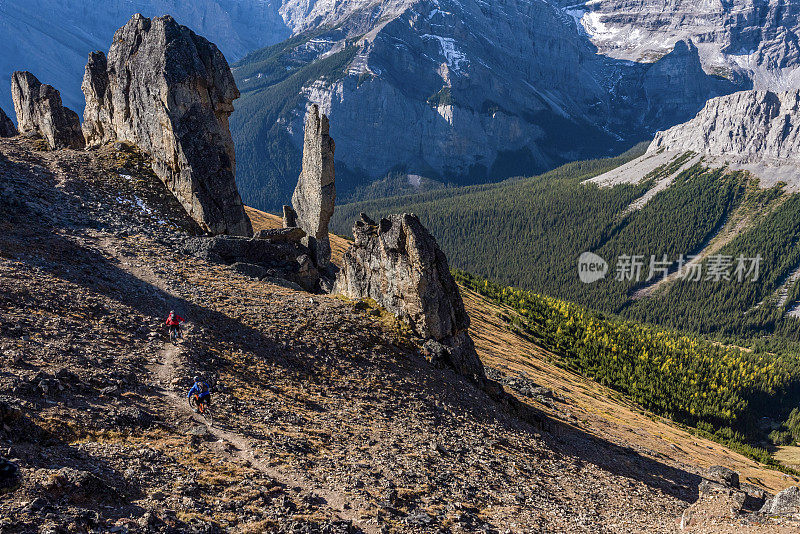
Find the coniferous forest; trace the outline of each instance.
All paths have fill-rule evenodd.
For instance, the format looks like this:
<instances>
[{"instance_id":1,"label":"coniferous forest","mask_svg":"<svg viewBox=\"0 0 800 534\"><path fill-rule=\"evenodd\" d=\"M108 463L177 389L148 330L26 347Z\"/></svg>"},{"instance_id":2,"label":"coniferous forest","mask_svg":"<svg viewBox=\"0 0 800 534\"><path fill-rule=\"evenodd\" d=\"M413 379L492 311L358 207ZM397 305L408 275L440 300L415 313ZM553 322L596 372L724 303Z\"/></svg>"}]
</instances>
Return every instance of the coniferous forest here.
<instances>
[{"instance_id":1,"label":"coniferous forest","mask_svg":"<svg viewBox=\"0 0 800 534\"><path fill-rule=\"evenodd\" d=\"M375 218L399 211L416 213L436 237L461 283L496 301L513 307L518 315L505 318L512 327L561 357L563 365L625 394L647 410L669 417L759 460L776 465L765 448L768 439L777 445L800 439L800 364L800 322L790 313L800 294L795 276L800 260L800 195L786 193L781 186L763 189L748 173L706 168L701 162L676 173L692 154L687 154L643 177L639 183L604 187L584 182L639 155L642 146L618 157L571 163L539 176L508 180L499 184L440 189L414 195L364 201L337 207L333 229L346 236L361 211ZM608 262L607 276L593 283L583 283L578 276L578 259L583 252L592 252ZM640 210L627 208L663 177L675 175L672 184L652 197ZM708 246L710 251L692 272L688 262ZM784 422L775 430L764 426L763 417ZM630 258L638 258L636 277L631 271Z\"/></svg>"}]
</instances>

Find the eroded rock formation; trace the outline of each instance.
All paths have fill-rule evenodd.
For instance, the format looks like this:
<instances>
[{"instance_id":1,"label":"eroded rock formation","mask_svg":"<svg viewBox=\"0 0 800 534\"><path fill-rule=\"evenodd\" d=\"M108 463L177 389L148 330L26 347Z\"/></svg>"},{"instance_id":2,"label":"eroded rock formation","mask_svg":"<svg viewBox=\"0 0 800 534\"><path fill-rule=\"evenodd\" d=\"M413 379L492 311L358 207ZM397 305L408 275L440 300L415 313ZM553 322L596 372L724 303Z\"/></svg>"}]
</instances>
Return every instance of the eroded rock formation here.
<instances>
[{"instance_id":1,"label":"eroded rock formation","mask_svg":"<svg viewBox=\"0 0 800 534\"><path fill-rule=\"evenodd\" d=\"M235 183L235 154L227 119L233 110L233 100L240 96L227 62L216 46L168 16L150 19L137 14L123 27L117 31L107 57L101 52L90 53L82 87L86 100L84 130L88 143L93 145L120 140L132 142L151 156L154 170L195 220L206 230L216 234L252 236L252 230Z\"/></svg>"},{"instance_id":2,"label":"eroded rock formation","mask_svg":"<svg viewBox=\"0 0 800 534\"><path fill-rule=\"evenodd\" d=\"M12 95L20 133L37 133L43 136L52 149L67 148L80 149L85 145L78 115L73 111L63 106L59 91L47 84L42 84L32 73L25 71L17 71L12 74Z\"/></svg>"},{"instance_id":3,"label":"eroded rock formation","mask_svg":"<svg viewBox=\"0 0 800 534\"><path fill-rule=\"evenodd\" d=\"M0 137L12 137L18 134L16 127L10 118L6 115L4 111L0 107Z\"/></svg>"},{"instance_id":4,"label":"eroded rock formation","mask_svg":"<svg viewBox=\"0 0 800 534\"><path fill-rule=\"evenodd\" d=\"M345 254L334 291L354 299L371 298L397 317L410 325L417 335L427 340L425 351L436 359L443 359L459 372L468 376L484 377L484 370L468 333L469 321L458 287L450 273L446 257L433 238L414 214L392 215L376 223L363 214L352 230L356 241Z\"/></svg>"},{"instance_id":5,"label":"eroded rock formation","mask_svg":"<svg viewBox=\"0 0 800 534\"><path fill-rule=\"evenodd\" d=\"M324 269L329 265L331 254L328 225L334 212L335 194L335 181L334 158L335 144L329 133L329 122L327 116L321 114L317 105L313 104L309 109L306 117L305 124L302 170L292 197L292 203L296 216L296 224L306 232L305 244L311 249L317 266ZM287 223L287 213L284 209L284 219Z\"/></svg>"}]
</instances>

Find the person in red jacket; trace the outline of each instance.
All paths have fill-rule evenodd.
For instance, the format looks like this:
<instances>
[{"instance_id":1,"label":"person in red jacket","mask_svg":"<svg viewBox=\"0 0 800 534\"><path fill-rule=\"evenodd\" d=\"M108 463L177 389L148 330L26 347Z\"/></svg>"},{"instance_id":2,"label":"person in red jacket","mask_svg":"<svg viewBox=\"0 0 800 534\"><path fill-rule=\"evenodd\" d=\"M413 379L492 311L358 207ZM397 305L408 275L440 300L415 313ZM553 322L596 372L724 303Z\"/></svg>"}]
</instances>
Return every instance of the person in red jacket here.
<instances>
[{"instance_id":1,"label":"person in red jacket","mask_svg":"<svg viewBox=\"0 0 800 534\"><path fill-rule=\"evenodd\" d=\"M173 310L171 310L166 320L166 324L169 330L170 339L177 339L182 337L180 330L180 324L186 321Z\"/></svg>"}]
</instances>

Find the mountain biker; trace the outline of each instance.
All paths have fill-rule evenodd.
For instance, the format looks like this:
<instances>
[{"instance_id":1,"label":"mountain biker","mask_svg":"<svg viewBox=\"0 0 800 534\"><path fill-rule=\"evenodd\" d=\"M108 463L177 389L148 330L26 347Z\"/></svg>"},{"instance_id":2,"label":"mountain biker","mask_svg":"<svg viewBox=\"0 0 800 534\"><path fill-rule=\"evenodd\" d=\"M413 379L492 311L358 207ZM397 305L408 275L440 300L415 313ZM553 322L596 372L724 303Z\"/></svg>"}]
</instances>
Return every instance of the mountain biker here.
<instances>
[{"instance_id":1,"label":"mountain biker","mask_svg":"<svg viewBox=\"0 0 800 534\"><path fill-rule=\"evenodd\" d=\"M196 413L202 413L205 406L210 404L211 391L209 385L201 380L199 376L194 376L194 384L187 394L187 399L194 400L196 404L196 408L195 409Z\"/></svg>"},{"instance_id":2,"label":"mountain biker","mask_svg":"<svg viewBox=\"0 0 800 534\"><path fill-rule=\"evenodd\" d=\"M185 320L173 310L171 310L166 320L166 324L169 330L170 337L180 338L182 337L179 326L183 322L185 322Z\"/></svg>"}]
</instances>

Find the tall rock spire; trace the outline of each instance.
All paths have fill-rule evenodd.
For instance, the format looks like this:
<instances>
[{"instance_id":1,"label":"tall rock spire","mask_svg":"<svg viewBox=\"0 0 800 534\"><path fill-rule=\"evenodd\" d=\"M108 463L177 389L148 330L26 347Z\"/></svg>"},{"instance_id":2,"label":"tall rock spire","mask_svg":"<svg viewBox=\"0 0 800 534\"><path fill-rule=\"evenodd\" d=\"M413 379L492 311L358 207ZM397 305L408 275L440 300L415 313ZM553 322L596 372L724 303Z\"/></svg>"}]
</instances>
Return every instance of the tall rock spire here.
<instances>
[{"instance_id":1,"label":"tall rock spire","mask_svg":"<svg viewBox=\"0 0 800 534\"><path fill-rule=\"evenodd\" d=\"M329 133L329 124L328 117L320 113L319 106L313 103L309 109L306 116L302 165L302 170L292 198L292 203L297 216L297 225L307 233L306 244L312 251L317 266L323 269L330 263L331 251L328 230L328 224L334 212L335 196L335 181L334 158L335 144Z\"/></svg>"}]
</instances>

